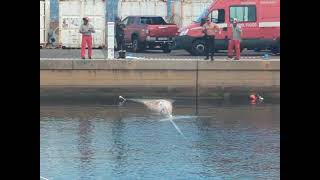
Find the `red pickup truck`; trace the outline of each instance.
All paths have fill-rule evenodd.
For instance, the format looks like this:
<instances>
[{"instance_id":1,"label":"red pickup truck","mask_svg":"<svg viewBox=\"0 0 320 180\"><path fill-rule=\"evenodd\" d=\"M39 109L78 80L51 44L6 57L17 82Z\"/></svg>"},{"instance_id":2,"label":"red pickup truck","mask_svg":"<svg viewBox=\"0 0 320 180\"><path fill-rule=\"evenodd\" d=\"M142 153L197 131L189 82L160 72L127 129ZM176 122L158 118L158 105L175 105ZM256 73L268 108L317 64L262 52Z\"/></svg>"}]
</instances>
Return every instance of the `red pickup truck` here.
<instances>
[{"instance_id":1,"label":"red pickup truck","mask_svg":"<svg viewBox=\"0 0 320 180\"><path fill-rule=\"evenodd\" d=\"M124 32L124 39L126 46L130 46L133 52L141 52L146 49L162 49L166 53L171 53L171 47L174 42L174 37L178 35L178 26L174 24L167 23L161 16L128 16L121 22L125 25Z\"/></svg>"}]
</instances>

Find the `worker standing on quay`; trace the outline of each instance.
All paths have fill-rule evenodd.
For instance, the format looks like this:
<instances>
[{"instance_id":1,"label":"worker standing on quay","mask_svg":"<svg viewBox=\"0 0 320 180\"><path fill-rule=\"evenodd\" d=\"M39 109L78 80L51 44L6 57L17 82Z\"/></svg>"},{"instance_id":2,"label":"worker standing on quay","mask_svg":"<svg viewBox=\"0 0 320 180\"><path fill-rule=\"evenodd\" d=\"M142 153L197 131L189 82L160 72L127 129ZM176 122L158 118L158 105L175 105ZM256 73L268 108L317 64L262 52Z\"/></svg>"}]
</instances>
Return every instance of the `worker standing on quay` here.
<instances>
[{"instance_id":1,"label":"worker standing on quay","mask_svg":"<svg viewBox=\"0 0 320 180\"><path fill-rule=\"evenodd\" d=\"M125 50L124 44L125 46L124 37L124 31L125 25L122 23L120 18L118 17L115 18L116 30L115 28L116 32L115 35L117 43L117 49L120 50Z\"/></svg>"},{"instance_id":2,"label":"worker standing on quay","mask_svg":"<svg viewBox=\"0 0 320 180\"><path fill-rule=\"evenodd\" d=\"M214 57L215 45L215 36L218 31L219 33L219 28L216 24L211 22L209 19L205 18L204 17L201 21L201 25L204 33L205 43L205 52L206 56L205 60L208 60L209 58L209 53L211 56L211 61L213 61L214 60L213 55Z\"/></svg>"},{"instance_id":3,"label":"worker standing on quay","mask_svg":"<svg viewBox=\"0 0 320 180\"><path fill-rule=\"evenodd\" d=\"M228 50L228 58L233 58L234 52L233 54L234 48L236 52L236 56L235 60L240 60L240 45L242 33L242 29L241 28L238 24L238 20L235 18L233 18L232 25L232 36L230 41L229 39Z\"/></svg>"},{"instance_id":4,"label":"worker standing on quay","mask_svg":"<svg viewBox=\"0 0 320 180\"><path fill-rule=\"evenodd\" d=\"M84 23L80 26L80 30L79 31L82 35L81 52L81 58L84 59L85 59L85 51L87 45L88 47L88 56L90 60L92 57L92 33L95 33L94 27L90 24L89 23L89 19L88 17L84 17L83 20Z\"/></svg>"}]
</instances>

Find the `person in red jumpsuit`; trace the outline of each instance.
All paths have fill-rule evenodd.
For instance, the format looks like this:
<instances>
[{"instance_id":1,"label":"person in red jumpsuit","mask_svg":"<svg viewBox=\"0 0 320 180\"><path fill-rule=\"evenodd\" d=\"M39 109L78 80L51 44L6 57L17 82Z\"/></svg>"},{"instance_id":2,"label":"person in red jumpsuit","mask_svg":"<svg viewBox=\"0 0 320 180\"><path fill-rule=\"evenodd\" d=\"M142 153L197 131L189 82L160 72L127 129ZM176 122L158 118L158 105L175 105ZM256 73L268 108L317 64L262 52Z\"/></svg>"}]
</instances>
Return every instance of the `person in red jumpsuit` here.
<instances>
[{"instance_id":1,"label":"person in red jumpsuit","mask_svg":"<svg viewBox=\"0 0 320 180\"><path fill-rule=\"evenodd\" d=\"M90 24L89 23L89 19L88 17L84 17L83 20L84 23L81 25L79 31L82 35L81 52L81 58L84 59L85 59L85 51L87 45L88 47L88 58L91 59L92 57L92 33L95 33L95 31L94 27Z\"/></svg>"},{"instance_id":2,"label":"person in red jumpsuit","mask_svg":"<svg viewBox=\"0 0 320 180\"><path fill-rule=\"evenodd\" d=\"M242 33L242 29L241 28L238 24L238 22L236 18L234 18L232 22L232 35L230 41L229 39L228 50L228 58L233 58L234 52L233 54L234 48L236 52L236 56L235 60L240 60L240 45Z\"/></svg>"}]
</instances>

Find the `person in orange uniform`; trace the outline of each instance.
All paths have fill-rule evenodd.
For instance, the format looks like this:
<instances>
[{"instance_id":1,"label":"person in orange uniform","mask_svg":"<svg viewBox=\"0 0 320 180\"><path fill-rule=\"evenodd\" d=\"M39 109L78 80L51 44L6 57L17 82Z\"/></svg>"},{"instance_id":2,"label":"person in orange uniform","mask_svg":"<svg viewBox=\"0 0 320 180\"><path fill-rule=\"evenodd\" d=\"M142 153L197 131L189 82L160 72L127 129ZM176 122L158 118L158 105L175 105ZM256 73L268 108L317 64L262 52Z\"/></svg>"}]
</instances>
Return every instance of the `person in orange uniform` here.
<instances>
[{"instance_id":1,"label":"person in orange uniform","mask_svg":"<svg viewBox=\"0 0 320 180\"><path fill-rule=\"evenodd\" d=\"M235 48L236 53L236 57L235 60L240 60L240 45L242 33L242 29L241 28L238 24L238 21L235 17L232 22L232 37L230 41L229 39L228 50L228 58L233 58L233 52Z\"/></svg>"},{"instance_id":2,"label":"person in orange uniform","mask_svg":"<svg viewBox=\"0 0 320 180\"><path fill-rule=\"evenodd\" d=\"M81 58L84 59L85 59L85 51L87 45L88 47L88 56L90 60L92 57L92 33L95 33L94 27L90 24L89 23L89 19L88 17L84 17L83 20L84 23L81 25L79 31L82 35L81 52Z\"/></svg>"},{"instance_id":3,"label":"person in orange uniform","mask_svg":"<svg viewBox=\"0 0 320 180\"><path fill-rule=\"evenodd\" d=\"M208 60L209 58L209 53L211 56L211 61L215 60L213 59L214 55L215 47L214 49L215 43L215 37L216 33L218 33L220 29L219 29L218 25L212 22L208 19L207 18L203 18L201 21L201 23L202 29L204 33L205 45L205 52L206 56L205 60Z\"/></svg>"}]
</instances>

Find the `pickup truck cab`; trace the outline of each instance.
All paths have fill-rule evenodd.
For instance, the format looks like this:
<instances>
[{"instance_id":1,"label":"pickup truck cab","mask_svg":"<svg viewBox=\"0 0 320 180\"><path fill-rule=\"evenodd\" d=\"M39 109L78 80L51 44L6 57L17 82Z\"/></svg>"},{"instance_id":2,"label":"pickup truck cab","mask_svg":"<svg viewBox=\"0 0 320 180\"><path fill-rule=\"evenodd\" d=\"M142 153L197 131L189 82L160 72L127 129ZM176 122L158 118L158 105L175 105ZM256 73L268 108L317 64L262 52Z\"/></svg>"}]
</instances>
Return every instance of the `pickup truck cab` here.
<instances>
[{"instance_id":1,"label":"pickup truck cab","mask_svg":"<svg viewBox=\"0 0 320 180\"><path fill-rule=\"evenodd\" d=\"M125 25L124 32L124 39L126 46L131 46L133 52L140 52L146 49L162 49L166 53L171 53L171 46L173 45L175 36L177 36L178 30L178 26L174 24L167 23L161 16L128 16L121 22Z\"/></svg>"}]
</instances>

